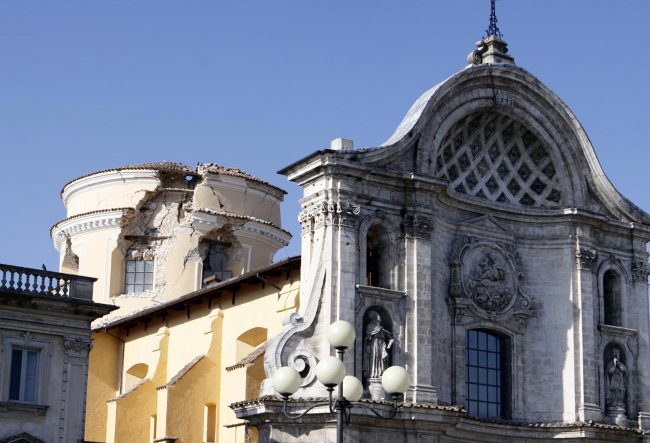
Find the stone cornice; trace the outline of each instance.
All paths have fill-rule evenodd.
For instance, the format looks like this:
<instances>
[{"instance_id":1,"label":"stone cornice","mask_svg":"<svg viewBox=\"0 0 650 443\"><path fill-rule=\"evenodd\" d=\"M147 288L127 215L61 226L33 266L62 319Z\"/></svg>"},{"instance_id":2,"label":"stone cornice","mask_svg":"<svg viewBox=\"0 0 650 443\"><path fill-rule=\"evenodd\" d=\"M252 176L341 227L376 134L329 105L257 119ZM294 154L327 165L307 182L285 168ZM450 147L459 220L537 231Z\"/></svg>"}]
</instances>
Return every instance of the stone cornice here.
<instances>
[{"instance_id":1,"label":"stone cornice","mask_svg":"<svg viewBox=\"0 0 650 443\"><path fill-rule=\"evenodd\" d=\"M79 234L89 232L105 229L118 228L122 226L124 214L132 208L119 208L117 209L111 209L103 211L94 211L89 213L77 215L63 220L55 224L51 229L50 234L55 248L61 253L61 246L67 239Z\"/></svg>"},{"instance_id":2,"label":"stone cornice","mask_svg":"<svg viewBox=\"0 0 650 443\"><path fill-rule=\"evenodd\" d=\"M236 214L209 212L202 210L198 210L192 214L191 224L197 228L211 229L222 226L228 219L235 219L242 220L243 224L236 229L237 235L266 243L276 248L287 246L291 238L291 234L272 224L270 222Z\"/></svg>"}]
</instances>

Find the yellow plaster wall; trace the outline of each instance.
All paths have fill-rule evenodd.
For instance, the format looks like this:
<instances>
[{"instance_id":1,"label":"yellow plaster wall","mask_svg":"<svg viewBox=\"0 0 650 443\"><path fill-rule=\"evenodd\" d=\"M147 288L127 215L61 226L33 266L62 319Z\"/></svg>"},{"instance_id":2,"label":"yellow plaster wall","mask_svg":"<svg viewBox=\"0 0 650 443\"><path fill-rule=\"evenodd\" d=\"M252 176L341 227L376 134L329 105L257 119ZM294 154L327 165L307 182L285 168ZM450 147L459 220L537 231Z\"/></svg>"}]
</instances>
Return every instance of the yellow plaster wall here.
<instances>
[{"instance_id":1,"label":"yellow plaster wall","mask_svg":"<svg viewBox=\"0 0 650 443\"><path fill-rule=\"evenodd\" d=\"M114 434L114 440L107 438L106 443L146 443L150 442L149 437L150 418L156 414L156 394L155 383L147 380L125 396L115 400L116 414L115 420L117 424ZM107 437L113 433L109 431Z\"/></svg>"},{"instance_id":2,"label":"yellow plaster wall","mask_svg":"<svg viewBox=\"0 0 650 443\"><path fill-rule=\"evenodd\" d=\"M108 410L106 400L115 397L119 390L119 384L121 356L121 341L103 332L92 333L93 346L89 355L89 366L87 394L85 439L91 441L103 441L106 434L106 426Z\"/></svg>"},{"instance_id":3,"label":"yellow plaster wall","mask_svg":"<svg viewBox=\"0 0 650 443\"><path fill-rule=\"evenodd\" d=\"M149 365L146 382L108 406L116 409L112 420L110 412L106 414L105 435L115 437L106 441L136 443L148 441L151 416L157 416L157 437L170 436L179 437L178 443L202 442L204 427L204 406L210 402L216 405L216 423L217 441L224 443L247 443L254 440L245 440L245 427L223 428L224 424L240 423L228 405L234 402L256 397L259 390L259 384L264 377L262 357L252 365L226 372L224 368L238 362L243 355L240 337L247 339L247 350L252 350L261 337L272 337L282 330L281 320L289 312L295 311L298 290L299 272L295 270L287 281L285 272L268 278L270 282L282 288L279 292L274 286L257 281L253 284L242 284L237 291L233 305L231 292L226 290L208 306L206 298L198 304L189 304L189 317L186 309L179 310L169 309L165 318L153 317L145 326L144 322L136 322L127 329L123 327L110 331L125 340L123 376L130 367L140 363ZM198 355L206 355L170 387L163 387ZM91 364L89 384L95 384L103 371L95 364ZM89 385L89 396L97 397L108 395L108 391ZM115 397L89 398L89 403L99 404ZM102 426L92 425L92 434L87 433L87 438L100 432ZM101 343L110 343L105 337Z\"/></svg>"}]
</instances>

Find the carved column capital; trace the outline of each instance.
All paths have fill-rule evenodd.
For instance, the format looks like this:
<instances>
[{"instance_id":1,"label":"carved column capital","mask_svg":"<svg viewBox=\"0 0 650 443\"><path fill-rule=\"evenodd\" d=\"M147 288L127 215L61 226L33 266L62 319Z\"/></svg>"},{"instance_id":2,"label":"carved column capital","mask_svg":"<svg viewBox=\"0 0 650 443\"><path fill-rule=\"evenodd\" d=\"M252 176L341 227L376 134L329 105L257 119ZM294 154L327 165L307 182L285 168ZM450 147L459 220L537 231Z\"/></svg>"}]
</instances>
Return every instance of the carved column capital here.
<instances>
[{"instance_id":1,"label":"carved column capital","mask_svg":"<svg viewBox=\"0 0 650 443\"><path fill-rule=\"evenodd\" d=\"M360 213L361 209L360 206L348 201L341 201L325 200L305 208L299 214L298 219L302 227L302 235L307 234L317 228L330 225L341 226L356 226L356 218Z\"/></svg>"},{"instance_id":2,"label":"carved column capital","mask_svg":"<svg viewBox=\"0 0 650 443\"><path fill-rule=\"evenodd\" d=\"M71 339L64 339L64 346L66 354L67 355L71 356L86 357L88 353L92 347L92 343L90 340L86 340L78 338Z\"/></svg>"},{"instance_id":3,"label":"carved column capital","mask_svg":"<svg viewBox=\"0 0 650 443\"><path fill-rule=\"evenodd\" d=\"M579 269L591 272L595 272L595 270L598 258L598 254L595 250L587 248L578 248L576 251L576 256L578 267Z\"/></svg>"},{"instance_id":4,"label":"carved column capital","mask_svg":"<svg viewBox=\"0 0 650 443\"><path fill-rule=\"evenodd\" d=\"M429 217L416 214L406 214L404 217L404 224L405 234L409 237L428 239L430 239L434 224L433 220Z\"/></svg>"},{"instance_id":5,"label":"carved column capital","mask_svg":"<svg viewBox=\"0 0 650 443\"><path fill-rule=\"evenodd\" d=\"M647 283L648 276L650 273L650 268L647 262L639 260L632 263L631 267L632 269L632 278L634 283L638 282Z\"/></svg>"}]
</instances>

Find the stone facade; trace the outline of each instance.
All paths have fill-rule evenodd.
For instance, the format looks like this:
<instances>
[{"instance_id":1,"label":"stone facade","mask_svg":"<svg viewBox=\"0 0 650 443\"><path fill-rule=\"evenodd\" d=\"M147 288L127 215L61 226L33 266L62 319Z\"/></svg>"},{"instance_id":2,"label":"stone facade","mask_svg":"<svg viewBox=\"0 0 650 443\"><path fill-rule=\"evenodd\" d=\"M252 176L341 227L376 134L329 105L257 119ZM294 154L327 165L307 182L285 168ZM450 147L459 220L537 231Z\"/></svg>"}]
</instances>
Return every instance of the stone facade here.
<instances>
[{"instance_id":1,"label":"stone facade","mask_svg":"<svg viewBox=\"0 0 650 443\"><path fill-rule=\"evenodd\" d=\"M95 279L13 266L0 265L0 441L15 442L81 442L84 435L84 413L89 352L91 348L90 322L116 308L92 302L92 285Z\"/></svg>"},{"instance_id":2,"label":"stone facade","mask_svg":"<svg viewBox=\"0 0 650 443\"><path fill-rule=\"evenodd\" d=\"M650 217L619 194L606 177L583 128L567 106L532 74L515 65L502 39L492 36L481 42L468 67L424 93L415 103L391 138L379 148L322 150L280 171L303 187L301 296L300 311L268 347L264 358L267 378L283 365L299 366L304 381L295 398L325 397L325 388L314 379L313 366L331 352L323 334L328 324L340 318L357 325L357 343L346 355L347 372L362 378L363 321L368 309L382 310L389 317L396 344L390 350L392 362L406 366L412 380L403 409L394 420L383 421L363 412L353 413L350 441L548 441L562 437L572 441L641 441L650 424L650 362L646 244L650 238ZM261 441L333 441L332 417L322 412L296 423L283 418L272 399L266 397L258 402L234 405L236 412L260 428ZM476 335L500 343L490 350L500 364L472 362ZM470 371L491 371L496 368L500 383L482 382ZM493 406L473 383L480 389L495 389ZM274 395L269 378L262 386L262 395Z\"/></svg>"}]
</instances>

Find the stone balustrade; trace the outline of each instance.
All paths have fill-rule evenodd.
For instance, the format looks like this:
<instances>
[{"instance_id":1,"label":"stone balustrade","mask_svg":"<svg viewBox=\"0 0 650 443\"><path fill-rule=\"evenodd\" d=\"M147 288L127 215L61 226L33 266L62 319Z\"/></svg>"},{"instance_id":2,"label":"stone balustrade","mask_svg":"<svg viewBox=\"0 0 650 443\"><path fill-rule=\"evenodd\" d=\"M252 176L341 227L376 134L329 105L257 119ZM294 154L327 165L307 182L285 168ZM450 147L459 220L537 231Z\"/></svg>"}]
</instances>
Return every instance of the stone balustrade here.
<instances>
[{"instance_id":1,"label":"stone balustrade","mask_svg":"<svg viewBox=\"0 0 650 443\"><path fill-rule=\"evenodd\" d=\"M93 284L96 280L95 278L61 273L49 271L3 264L0 264L0 294L4 292L19 293L44 296L63 297L92 301L92 294Z\"/></svg>"}]
</instances>

